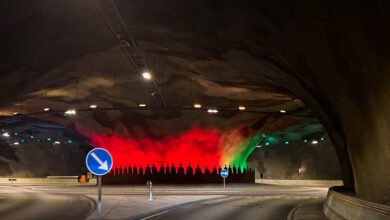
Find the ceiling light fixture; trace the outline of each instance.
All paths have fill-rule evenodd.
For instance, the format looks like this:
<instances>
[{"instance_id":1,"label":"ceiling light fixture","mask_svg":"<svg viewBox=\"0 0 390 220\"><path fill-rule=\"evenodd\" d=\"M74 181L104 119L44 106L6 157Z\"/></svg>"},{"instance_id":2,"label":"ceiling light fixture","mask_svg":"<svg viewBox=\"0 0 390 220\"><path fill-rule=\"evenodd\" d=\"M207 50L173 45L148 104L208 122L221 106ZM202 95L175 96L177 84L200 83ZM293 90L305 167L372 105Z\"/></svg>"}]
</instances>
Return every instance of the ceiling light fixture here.
<instances>
[{"instance_id":1,"label":"ceiling light fixture","mask_svg":"<svg viewBox=\"0 0 390 220\"><path fill-rule=\"evenodd\" d=\"M65 111L65 115L76 115L76 113L77 113L75 109L67 109L69 110Z\"/></svg>"},{"instance_id":2,"label":"ceiling light fixture","mask_svg":"<svg viewBox=\"0 0 390 220\"><path fill-rule=\"evenodd\" d=\"M143 108L147 106L146 104L142 103L137 106Z\"/></svg>"},{"instance_id":3,"label":"ceiling light fixture","mask_svg":"<svg viewBox=\"0 0 390 220\"><path fill-rule=\"evenodd\" d=\"M195 103L193 106L194 108L199 109L203 106L202 105L198 103Z\"/></svg>"},{"instance_id":4,"label":"ceiling light fixture","mask_svg":"<svg viewBox=\"0 0 390 220\"><path fill-rule=\"evenodd\" d=\"M241 105L240 107L239 105L238 109L241 111L245 111L246 109L246 107Z\"/></svg>"},{"instance_id":5,"label":"ceiling light fixture","mask_svg":"<svg viewBox=\"0 0 390 220\"><path fill-rule=\"evenodd\" d=\"M10 137L9 133L7 132L6 132L1 135L4 137Z\"/></svg>"},{"instance_id":6,"label":"ceiling light fixture","mask_svg":"<svg viewBox=\"0 0 390 220\"><path fill-rule=\"evenodd\" d=\"M318 144L318 141L316 140L314 140L310 143L314 144Z\"/></svg>"},{"instance_id":7,"label":"ceiling light fixture","mask_svg":"<svg viewBox=\"0 0 390 220\"><path fill-rule=\"evenodd\" d=\"M95 104L91 104L93 105L90 105L91 110L92 109L96 109L98 106Z\"/></svg>"},{"instance_id":8,"label":"ceiling light fixture","mask_svg":"<svg viewBox=\"0 0 390 220\"><path fill-rule=\"evenodd\" d=\"M15 142L12 144L16 145L19 145L19 142Z\"/></svg>"},{"instance_id":9,"label":"ceiling light fixture","mask_svg":"<svg viewBox=\"0 0 390 220\"><path fill-rule=\"evenodd\" d=\"M49 107L47 107L43 109L43 111L47 112L51 110Z\"/></svg>"},{"instance_id":10,"label":"ceiling light fixture","mask_svg":"<svg viewBox=\"0 0 390 220\"><path fill-rule=\"evenodd\" d=\"M280 109L280 113L286 113L287 111L282 109L281 111Z\"/></svg>"},{"instance_id":11,"label":"ceiling light fixture","mask_svg":"<svg viewBox=\"0 0 390 220\"><path fill-rule=\"evenodd\" d=\"M151 80L152 79L152 75L148 72L143 72L145 73L142 73L143 78L147 80Z\"/></svg>"},{"instance_id":12,"label":"ceiling light fixture","mask_svg":"<svg viewBox=\"0 0 390 220\"><path fill-rule=\"evenodd\" d=\"M218 111L217 109L208 109L207 112L211 114L215 114L219 112Z\"/></svg>"}]
</instances>

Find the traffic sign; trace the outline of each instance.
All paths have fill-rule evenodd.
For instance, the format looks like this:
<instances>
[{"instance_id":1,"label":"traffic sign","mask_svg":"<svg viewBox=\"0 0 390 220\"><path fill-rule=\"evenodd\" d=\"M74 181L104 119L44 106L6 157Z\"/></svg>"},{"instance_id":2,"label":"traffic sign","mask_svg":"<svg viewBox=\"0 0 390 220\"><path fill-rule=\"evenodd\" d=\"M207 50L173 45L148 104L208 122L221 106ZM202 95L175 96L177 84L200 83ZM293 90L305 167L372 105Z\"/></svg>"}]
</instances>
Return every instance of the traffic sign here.
<instances>
[{"instance_id":1,"label":"traffic sign","mask_svg":"<svg viewBox=\"0 0 390 220\"><path fill-rule=\"evenodd\" d=\"M228 170L227 169L223 169L223 171L222 169L220 174L222 178L227 178L229 174L228 175Z\"/></svg>"},{"instance_id":2,"label":"traffic sign","mask_svg":"<svg viewBox=\"0 0 390 220\"><path fill-rule=\"evenodd\" d=\"M111 155L107 150L100 148L95 148L88 153L86 159L86 165L89 171L95 175L100 176L107 174L111 169L113 165L113 160Z\"/></svg>"}]
</instances>

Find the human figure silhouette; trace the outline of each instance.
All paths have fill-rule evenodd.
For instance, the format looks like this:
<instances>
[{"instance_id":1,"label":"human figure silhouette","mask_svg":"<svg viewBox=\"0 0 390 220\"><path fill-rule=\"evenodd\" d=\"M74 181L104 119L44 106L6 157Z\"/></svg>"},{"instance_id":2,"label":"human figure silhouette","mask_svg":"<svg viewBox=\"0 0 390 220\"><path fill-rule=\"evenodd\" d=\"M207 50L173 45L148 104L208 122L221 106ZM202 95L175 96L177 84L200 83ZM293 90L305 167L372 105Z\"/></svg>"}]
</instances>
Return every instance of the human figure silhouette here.
<instances>
[{"instance_id":1,"label":"human figure silhouette","mask_svg":"<svg viewBox=\"0 0 390 220\"><path fill-rule=\"evenodd\" d=\"M145 170L145 176L147 176L151 175L151 169L148 163Z\"/></svg>"},{"instance_id":2,"label":"human figure silhouette","mask_svg":"<svg viewBox=\"0 0 390 220\"><path fill-rule=\"evenodd\" d=\"M176 168L174 164L172 164L171 169L171 170L170 174L175 175L176 175Z\"/></svg>"},{"instance_id":3,"label":"human figure silhouette","mask_svg":"<svg viewBox=\"0 0 390 220\"><path fill-rule=\"evenodd\" d=\"M144 175L142 165L141 165L139 169L139 173L137 174L141 175Z\"/></svg>"},{"instance_id":4,"label":"human figure silhouette","mask_svg":"<svg viewBox=\"0 0 390 220\"><path fill-rule=\"evenodd\" d=\"M202 176L202 172L199 166L199 164L198 164L195 170L195 176L199 176L198 177Z\"/></svg>"},{"instance_id":5,"label":"human figure silhouette","mask_svg":"<svg viewBox=\"0 0 390 220\"><path fill-rule=\"evenodd\" d=\"M238 174L242 174L242 170L240 166L239 164L237 170L238 170Z\"/></svg>"},{"instance_id":6,"label":"human figure silhouette","mask_svg":"<svg viewBox=\"0 0 390 220\"><path fill-rule=\"evenodd\" d=\"M184 175L184 167L183 169L182 164L180 164L178 170L178 175Z\"/></svg>"},{"instance_id":7,"label":"human figure silhouette","mask_svg":"<svg viewBox=\"0 0 390 220\"><path fill-rule=\"evenodd\" d=\"M218 173L216 168L215 165L212 171L213 176L214 175L218 175Z\"/></svg>"},{"instance_id":8,"label":"human figure silhouette","mask_svg":"<svg viewBox=\"0 0 390 220\"><path fill-rule=\"evenodd\" d=\"M233 174L236 175L237 173L237 169L233 163Z\"/></svg>"},{"instance_id":9,"label":"human figure silhouette","mask_svg":"<svg viewBox=\"0 0 390 220\"><path fill-rule=\"evenodd\" d=\"M137 166L135 164L133 167L133 174L136 175L138 174Z\"/></svg>"},{"instance_id":10,"label":"human figure silhouette","mask_svg":"<svg viewBox=\"0 0 390 220\"><path fill-rule=\"evenodd\" d=\"M186 175L188 176L192 176L193 174L193 170L190 164L189 164L186 171Z\"/></svg>"},{"instance_id":11,"label":"human figure silhouette","mask_svg":"<svg viewBox=\"0 0 390 220\"><path fill-rule=\"evenodd\" d=\"M205 170L204 175L210 175L211 174L210 171L207 166L206 166Z\"/></svg>"},{"instance_id":12,"label":"human figure silhouette","mask_svg":"<svg viewBox=\"0 0 390 220\"><path fill-rule=\"evenodd\" d=\"M167 163L165 170L165 175L169 175L170 173L170 169L168 164Z\"/></svg>"},{"instance_id":13,"label":"human figure silhouette","mask_svg":"<svg viewBox=\"0 0 390 220\"><path fill-rule=\"evenodd\" d=\"M131 165L129 165L127 169L128 170L127 173L128 175L132 175L133 173Z\"/></svg>"},{"instance_id":14,"label":"human figure silhouette","mask_svg":"<svg viewBox=\"0 0 390 220\"><path fill-rule=\"evenodd\" d=\"M162 163L159 170L159 174L162 175L164 174L164 167Z\"/></svg>"},{"instance_id":15,"label":"human figure silhouette","mask_svg":"<svg viewBox=\"0 0 390 220\"><path fill-rule=\"evenodd\" d=\"M157 175L158 172L157 169L153 163L152 168L152 175Z\"/></svg>"}]
</instances>

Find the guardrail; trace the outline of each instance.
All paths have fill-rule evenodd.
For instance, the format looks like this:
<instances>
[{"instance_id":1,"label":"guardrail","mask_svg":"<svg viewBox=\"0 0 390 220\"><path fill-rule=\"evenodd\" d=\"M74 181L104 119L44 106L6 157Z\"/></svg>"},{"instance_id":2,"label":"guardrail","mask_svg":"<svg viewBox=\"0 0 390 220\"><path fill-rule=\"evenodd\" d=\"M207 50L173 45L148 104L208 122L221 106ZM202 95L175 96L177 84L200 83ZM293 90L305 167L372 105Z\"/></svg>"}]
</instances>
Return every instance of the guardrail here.
<instances>
[{"instance_id":1,"label":"guardrail","mask_svg":"<svg viewBox=\"0 0 390 220\"><path fill-rule=\"evenodd\" d=\"M344 193L335 191L335 188L330 188L323 208L325 214L329 219L334 220L346 219L363 220L379 220L390 219L390 206L385 205L367 201L358 198L351 195L347 195Z\"/></svg>"}]
</instances>

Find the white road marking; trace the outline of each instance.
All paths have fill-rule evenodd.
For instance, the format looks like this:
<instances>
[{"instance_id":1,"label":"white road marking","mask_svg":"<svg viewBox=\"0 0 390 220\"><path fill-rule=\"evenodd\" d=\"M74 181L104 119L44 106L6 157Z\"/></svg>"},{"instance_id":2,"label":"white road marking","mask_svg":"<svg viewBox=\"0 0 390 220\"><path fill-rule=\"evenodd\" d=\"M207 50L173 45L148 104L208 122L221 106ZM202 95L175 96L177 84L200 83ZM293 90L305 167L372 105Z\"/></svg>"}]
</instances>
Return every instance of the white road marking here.
<instances>
[{"instance_id":1,"label":"white road marking","mask_svg":"<svg viewBox=\"0 0 390 220\"><path fill-rule=\"evenodd\" d=\"M170 212L172 210L166 210L168 211L163 211L150 216L148 216L140 219L143 220L150 219L163 214Z\"/></svg>"}]
</instances>

